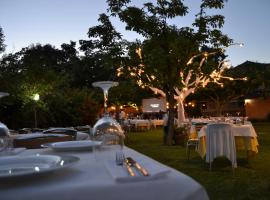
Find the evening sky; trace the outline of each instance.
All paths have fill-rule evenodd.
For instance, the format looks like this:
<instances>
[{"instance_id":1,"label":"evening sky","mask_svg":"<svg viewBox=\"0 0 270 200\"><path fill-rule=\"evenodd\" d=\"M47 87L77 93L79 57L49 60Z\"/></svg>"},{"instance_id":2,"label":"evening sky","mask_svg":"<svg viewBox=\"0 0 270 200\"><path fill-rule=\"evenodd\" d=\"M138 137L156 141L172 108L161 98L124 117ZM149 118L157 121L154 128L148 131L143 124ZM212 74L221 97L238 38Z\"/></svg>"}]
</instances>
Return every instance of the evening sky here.
<instances>
[{"instance_id":1,"label":"evening sky","mask_svg":"<svg viewBox=\"0 0 270 200\"><path fill-rule=\"evenodd\" d=\"M81 39L87 39L87 34L89 27L96 25L99 14L106 12L106 0L0 0L0 24L5 35L6 53L14 52L18 51L22 48L36 43L45 44L49 43L59 48L62 43L69 43L70 40L78 42ZM225 5L225 9L217 11L226 17L223 32L229 35L236 42L244 42L244 48L232 46L227 49L228 58L233 66L237 65L247 60L265 63L270 63L270 27L269 23L270 15L270 0L229 0ZM199 11L199 0L187 0L183 2L188 5L190 9L190 13L186 17L175 20L174 23L183 26L190 26L194 19L194 15ZM117 30L123 34L126 39L130 40L134 40L139 37L137 34L125 31L124 25L117 20L112 21ZM135 3L142 3L142 0L136 0Z\"/></svg>"}]
</instances>

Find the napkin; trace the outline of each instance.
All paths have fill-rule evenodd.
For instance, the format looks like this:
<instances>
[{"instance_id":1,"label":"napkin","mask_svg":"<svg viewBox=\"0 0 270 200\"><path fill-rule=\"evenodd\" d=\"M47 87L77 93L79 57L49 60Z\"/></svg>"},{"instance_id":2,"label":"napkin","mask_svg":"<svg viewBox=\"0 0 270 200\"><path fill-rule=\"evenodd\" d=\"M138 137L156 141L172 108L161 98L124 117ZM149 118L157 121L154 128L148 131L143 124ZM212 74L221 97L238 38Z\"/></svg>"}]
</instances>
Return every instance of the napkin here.
<instances>
[{"instance_id":1,"label":"napkin","mask_svg":"<svg viewBox=\"0 0 270 200\"><path fill-rule=\"evenodd\" d=\"M116 182L123 182L123 183L127 182L142 181L146 181L156 179L163 177L165 177L168 172L170 172L170 169L163 166L158 163L154 162L150 160L142 160L136 159L137 162L148 171L150 175L148 176L144 176L134 167L131 169L135 172L136 176L132 177L129 174L125 165L117 165L115 161L116 160L110 160L104 161L105 165L105 166L109 172Z\"/></svg>"}]
</instances>

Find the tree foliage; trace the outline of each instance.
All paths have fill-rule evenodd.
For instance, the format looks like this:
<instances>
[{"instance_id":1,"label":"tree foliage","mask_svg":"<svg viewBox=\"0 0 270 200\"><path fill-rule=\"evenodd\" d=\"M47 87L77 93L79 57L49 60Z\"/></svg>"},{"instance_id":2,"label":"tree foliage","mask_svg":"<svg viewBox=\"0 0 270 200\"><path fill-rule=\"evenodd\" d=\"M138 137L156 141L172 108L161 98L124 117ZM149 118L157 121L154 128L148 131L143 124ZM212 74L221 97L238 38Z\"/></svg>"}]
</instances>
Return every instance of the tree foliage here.
<instances>
[{"instance_id":1,"label":"tree foliage","mask_svg":"<svg viewBox=\"0 0 270 200\"><path fill-rule=\"evenodd\" d=\"M226 75L235 79L242 77L246 77L245 81L240 80L240 81L236 80L236 81L225 80L222 87L214 83L210 84L207 87L199 89L197 94L193 95L192 99L199 101L205 100L210 101L214 103L217 110L216 116L221 116L224 111L224 107L230 102L235 100L242 101L247 98L267 98L270 94L270 83L268 77L270 77L270 64L264 64L247 61L243 63L226 71Z\"/></svg>"},{"instance_id":2,"label":"tree foliage","mask_svg":"<svg viewBox=\"0 0 270 200\"><path fill-rule=\"evenodd\" d=\"M90 89L84 88L74 85L74 77L73 70L79 64L80 60L77 55L74 47L75 43L71 42L71 45L63 44L61 50L57 49L50 45L34 45L24 48L20 51L14 54L9 54L4 56L0 63L1 73L1 91L6 91L10 93L9 97L3 98L2 103L3 107L1 109L3 120L8 126L13 128L26 127L33 127L34 106L36 108L38 116L39 127L62 126L68 126L86 124L92 124L97 116L86 117L82 110L83 105L90 112L98 114L99 106L93 99L93 93ZM37 103L33 101L33 95L37 93L40 95L40 99Z\"/></svg>"},{"instance_id":3,"label":"tree foliage","mask_svg":"<svg viewBox=\"0 0 270 200\"><path fill-rule=\"evenodd\" d=\"M0 53L4 52L5 48L4 39L4 35L2 27L0 25Z\"/></svg>"},{"instance_id":4,"label":"tree foliage","mask_svg":"<svg viewBox=\"0 0 270 200\"><path fill-rule=\"evenodd\" d=\"M24 127L34 127L34 107L37 111L38 123L38 127L65 126L72 126L88 124L93 125L100 114L103 100L102 92L98 88L93 89L91 84L95 81L105 80L114 74L114 70L110 62L115 61L110 58L110 52L100 51L99 53L95 52L85 56L79 56L76 47L76 42L70 41L70 43L62 44L60 50L48 44L46 45L35 44L24 48L19 52L4 55L0 61L0 91L8 92L10 96L1 99L0 110L1 121L7 124L9 128L17 129ZM135 85L128 79L120 78L120 87L110 93L110 102L114 103L124 104L131 102L139 103L144 93L137 87L129 89ZM33 95L37 93L41 96L38 102L33 101ZM136 96L128 91L132 90L140 95Z\"/></svg>"},{"instance_id":5,"label":"tree foliage","mask_svg":"<svg viewBox=\"0 0 270 200\"><path fill-rule=\"evenodd\" d=\"M188 14L189 8L180 0L163 0L151 1L144 3L141 7L130 5L131 1L125 0L107 0L109 15L118 17L126 26L127 30L136 32L144 37L143 41L138 41L129 43L127 61L121 63L122 69L121 73L125 72L135 79L138 84L143 87L150 87L153 91L158 92L167 98L169 105L169 135L167 143L171 143L173 127L175 96L176 94L180 98L182 89L186 87L184 83L188 81L196 82L196 87L202 86L203 80L212 78L212 72L222 65L212 64L217 60L210 59L210 55L223 54L222 48L230 44L232 41L228 36L222 33L220 29L224 23L224 17L218 14L210 15L206 13L212 9L220 9L224 7L224 1L208 0L203 0L200 7L200 12L194 18L194 22L192 27L180 27L175 24L170 24L170 20L180 17L183 17ZM220 62L222 57L215 56ZM202 82L197 83L198 76Z\"/></svg>"}]
</instances>

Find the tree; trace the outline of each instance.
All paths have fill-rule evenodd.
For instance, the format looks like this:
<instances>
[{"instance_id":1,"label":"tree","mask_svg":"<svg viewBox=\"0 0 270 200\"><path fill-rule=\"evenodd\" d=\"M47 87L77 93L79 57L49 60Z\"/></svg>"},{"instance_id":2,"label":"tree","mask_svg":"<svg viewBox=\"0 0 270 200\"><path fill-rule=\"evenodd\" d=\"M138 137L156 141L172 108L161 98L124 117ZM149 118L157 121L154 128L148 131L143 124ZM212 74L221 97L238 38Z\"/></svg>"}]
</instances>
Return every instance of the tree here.
<instances>
[{"instance_id":1,"label":"tree","mask_svg":"<svg viewBox=\"0 0 270 200\"><path fill-rule=\"evenodd\" d=\"M1 102L4 108L1 111L5 117L3 121L11 128L33 127L33 108L37 108L38 121L39 127L62 126L68 126L86 124L92 124L96 117L97 111L100 107L94 103L95 97L93 90L76 84L74 71L81 61L78 57L75 48L74 50L75 43L63 44L61 51L50 45L34 45L24 48L19 53L4 55L2 60L0 60L0 83L1 91L6 91L11 94L6 100ZM36 92L40 95L40 99L37 103L33 101L33 96ZM87 115L86 111L92 113Z\"/></svg>"},{"instance_id":2,"label":"tree","mask_svg":"<svg viewBox=\"0 0 270 200\"><path fill-rule=\"evenodd\" d=\"M267 98L270 94L270 82L268 78L270 75L270 64L264 64L247 61L237 66L229 69L224 73L228 77L232 78L235 80L242 80L240 81L234 81L226 80L222 83L222 87L214 83L207 84L207 87L199 89L195 95L192 95L192 99L199 100L203 99L209 101L209 100L214 103L217 110L216 115L221 116L225 105L232 101L237 100L243 102L244 98L255 98L259 97ZM244 80L240 78L238 77L246 77Z\"/></svg>"},{"instance_id":3,"label":"tree","mask_svg":"<svg viewBox=\"0 0 270 200\"><path fill-rule=\"evenodd\" d=\"M119 66L121 55L125 54L124 53L125 47L125 41L122 41L121 34L116 31L113 26L109 20L108 16L104 14L101 14L98 20L101 24L90 28L89 27L88 36L91 40L80 40L80 50L85 51L85 59L91 62L91 66L89 66L92 71L92 81L111 80L115 79L115 66Z\"/></svg>"},{"instance_id":4,"label":"tree","mask_svg":"<svg viewBox=\"0 0 270 200\"><path fill-rule=\"evenodd\" d=\"M239 84L239 81L227 81L229 80L225 81L224 82L222 87L214 83L210 83L206 88L202 88L198 90L198 94L197 99L203 99L212 101L215 105L216 111L215 115L218 116L222 116L222 115L224 108L225 104L226 105L230 102L235 100L239 100L241 98L245 95L246 89L245 87L242 87L242 84Z\"/></svg>"},{"instance_id":5,"label":"tree","mask_svg":"<svg viewBox=\"0 0 270 200\"><path fill-rule=\"evenodd\" d=\"M122 58L125 53L127 45L127 41L123 40L121 34L115 30L107 15L101 14L99 18L100 24L96 26L90 27L88 32L88 36L91 40L80 40L80 49L85 53L85 57L82 58L82 65L84 70L89 72L89 77L91 81L87 83L88 85L95 81L110 80L119 81L120 83L118 87L111 88L110 96L109 101L114 103L117 107L122 104L126 104L131 101L138 104L138 96L143 96L145 95L141 88L134 85L134 81L132 81L128 78L120 77L115 76L116 68L123 62ZM130 93L132 90L138 94L135 98L134 93ZM96 89L100 95L100 89ZM99 101L103 101L102 95ZM86 73L79 72L84 76Z\"/></svg>"},{"instance_id":6,"label":"tree","mask_svg":"<svg viewBox=\"0 0 270 200\"><path fill-rule=\"evenodd\" d=\"M243 76L247 77L247 81L239 83L240 87L244 89L245 93L244 92L245 95L254 96L258 96L266 98L270 93L270 78L269 80L270 74L270 64L264 63L260 63L247 61L235 67L230 70L230 73L235 76Z\"/></svg>"},{"instance_id":7,"label":"tree","mask_svg":"<svg viewBox=\"0 0 270 200\"><path fill-rule=\"evenodd\" d=\"M4 40L4 36L3 31L1 25L0 27L0 53L4 52L5 48Z\"/></svg>"},{"instance_id":8,"label":"tree","mask_svg":"<svg viewBox=\"0 0 270 200\"><path fill-rule=\"evenodd\" d=\"M188 12L188 8L183 4L181 0L157 0L155 4L148 2L143 4L142 8L129 5L130 0L107 0L111 16L117 16L120 20L126 24L126 29L141 34L144 38L143 42L138 41L134 42L129 45L128 61L124 62L119 70L119 74L125 72L135 79L140 86L150 88L155 92L167 97L166 98L169 103L169 134L166 143L171 144L173 135L174 111L175 99L178 104L178 118L180 123L185 120L183 102L185 98L199 87L204 86L211 81L218 81L221 77L221 72L225 69L223 53L223 48L233 42L219 30L224 25L224 17L220 15L207 15L206 12L212 9L220 9L224 7L224 0L203 0L200 7L200 12L195 16L195 20L192 27L179 27L175 25L171 25L169 21L178 17L184 17Z\"/></svg>"}]
</instances>

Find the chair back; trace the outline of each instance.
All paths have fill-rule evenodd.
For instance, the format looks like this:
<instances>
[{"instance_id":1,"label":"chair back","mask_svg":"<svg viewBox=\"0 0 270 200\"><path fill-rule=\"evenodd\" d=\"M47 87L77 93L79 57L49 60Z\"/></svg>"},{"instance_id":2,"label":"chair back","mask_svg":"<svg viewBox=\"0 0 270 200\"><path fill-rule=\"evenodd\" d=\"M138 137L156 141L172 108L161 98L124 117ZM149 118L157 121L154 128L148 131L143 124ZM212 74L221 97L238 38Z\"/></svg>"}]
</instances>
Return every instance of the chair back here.
<instances>
[{"instance_id":1,"label":"chair back","mask_svg":"<svg viewBox=\"0 0 270 200\"><path fill-rule=\"evenodd\" d=\"M201 130L202 127L208 124L209 123L196 123L195 126L197 133Z\"/></svg>"},{"instance_id":2,"label":"chair back","mask_svg":"<svg viewBox=\"0 0 270 200\"><path fill-rule=\"evenodd\" d=\"M226 123L215 123L213 124L208 124L206 130L206 162L210 162L210 167L211 169L211 164L215 158L223 156L227 157L232 163L232 167L235 168L237 167L236 154L235 141L234 136L231 129L231 125Z\"/></svg>"}]
</instances>

